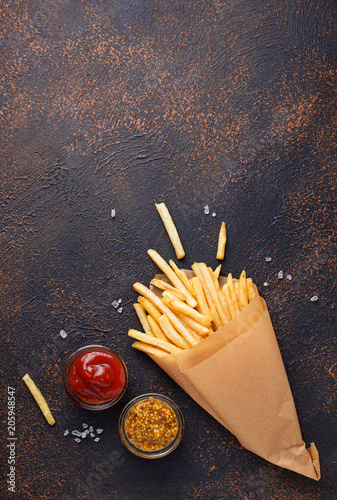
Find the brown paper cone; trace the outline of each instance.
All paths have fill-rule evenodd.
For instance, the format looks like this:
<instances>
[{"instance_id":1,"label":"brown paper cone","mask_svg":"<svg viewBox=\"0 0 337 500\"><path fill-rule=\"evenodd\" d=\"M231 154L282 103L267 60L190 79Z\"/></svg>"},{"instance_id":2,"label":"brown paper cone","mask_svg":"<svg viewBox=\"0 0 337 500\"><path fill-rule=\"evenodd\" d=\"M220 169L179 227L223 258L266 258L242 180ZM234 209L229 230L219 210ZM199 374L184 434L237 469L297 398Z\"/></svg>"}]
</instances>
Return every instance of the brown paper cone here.
<instances>
[{"instance_id":1,"label":"brown paper cone","mask_svg":"<svg viewBox=\"0 0 337 500\"><path fill-rule=\"evenodd\" d=\"M256 293L255 297L239 315L217 331L192 348L176 354L169 354L163 357L151 356L154 361L170 376L201 406L233 434L237 437L242 446L272 463L317 480L321 478L318 452L313 442L308 450L303 440L292 394L265 301Z\"/></svg>"}]
</instances>

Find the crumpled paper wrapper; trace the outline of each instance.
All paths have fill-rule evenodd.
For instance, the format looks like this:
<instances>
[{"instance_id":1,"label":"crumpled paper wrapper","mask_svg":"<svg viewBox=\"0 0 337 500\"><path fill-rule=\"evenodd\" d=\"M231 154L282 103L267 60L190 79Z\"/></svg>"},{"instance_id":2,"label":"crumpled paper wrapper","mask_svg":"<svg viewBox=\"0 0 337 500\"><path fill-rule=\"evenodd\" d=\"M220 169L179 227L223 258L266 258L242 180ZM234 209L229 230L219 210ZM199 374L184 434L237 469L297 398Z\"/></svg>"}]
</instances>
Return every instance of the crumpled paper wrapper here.
<instances>
[{"instance_id":1,"label":"crumpled paper wrapper","mask_svg":"<svg viewBox=\"0 0 337 500\"><path fill-rule=\"evenodd\" d=\"M292 394L266 304L256 291L255 296L245 309L235 318L195 346L182 352L159 357L149 356L200 405L236 437L243 447L272 463L316 480L321 478L318 452L314 443L307 449L303 440ZM160 290L153 289L160 296ZM185 271L188 275L192 271ZM225 282L226 278L219 278Z\"/></svg>"}]
</instances>

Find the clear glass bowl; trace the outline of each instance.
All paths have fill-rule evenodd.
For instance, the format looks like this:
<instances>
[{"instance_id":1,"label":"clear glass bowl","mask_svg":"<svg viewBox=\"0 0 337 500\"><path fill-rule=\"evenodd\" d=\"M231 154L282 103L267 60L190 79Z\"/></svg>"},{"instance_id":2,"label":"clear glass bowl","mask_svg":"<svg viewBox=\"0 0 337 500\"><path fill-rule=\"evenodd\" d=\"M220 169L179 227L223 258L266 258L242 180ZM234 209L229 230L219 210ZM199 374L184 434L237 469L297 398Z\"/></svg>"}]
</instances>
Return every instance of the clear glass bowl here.
<instances>
[{"instance_id":1,"label":"clear glass bowl","mask_svg":"<svg viewBox=\"0 0 337 500\"><path fill-rule=\"evenodd\" d=\"M150 393L148 394L144 394L137 397L132 400L126 405L121 414L119 420L119 431L121 439L126 448L134 454L147 459L153 459L163 457L167 455L177 448L183 436L184 430L184 420L181 411L173 401L167 397L156 393ZM140 402L148 400L150 397L160 401L160 402L164 403L171 408L175 416L177 424L177 431L172 441L166 446L154 451L145 451L136 446L128 437L126 431L126 422L133 407Z\"/></svg>"},{"instance_id":2,"label":"clear glass bowl","mask_svg":"<svg viewBox=\"0 0 337 500\"><path fill-rule=\"evenodd\" d=\"M125 362L117 352L110 348L99 345L89 345L81 348L76 351L69 357L64 366L62 379L65 390L70 399L81 407L85 409L97 411L98 410L103 410L114 406L123 396L127 388L128 382L128 371ZM98 351L110 354L118 360L124 372L125 380L121 391L115 398L102 401L98 403L90 403L83 400L73 392L69 382L69 373L73 363L79 355L89 351Z\"/></svg>"}]
</instances>

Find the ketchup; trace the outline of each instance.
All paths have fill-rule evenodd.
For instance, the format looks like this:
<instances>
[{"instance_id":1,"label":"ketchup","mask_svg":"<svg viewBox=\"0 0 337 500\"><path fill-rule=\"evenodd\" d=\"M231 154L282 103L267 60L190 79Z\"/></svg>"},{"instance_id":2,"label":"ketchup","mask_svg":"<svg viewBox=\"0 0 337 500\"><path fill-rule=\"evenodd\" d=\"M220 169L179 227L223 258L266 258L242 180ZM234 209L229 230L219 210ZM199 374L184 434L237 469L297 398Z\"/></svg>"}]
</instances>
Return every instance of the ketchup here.
<instances>
[{"instance_id":1,"label":"ketchup","mask_svg":"<svg viewBox=\"0 0 337 500\"><path fill-rule=\"evenodd\" d=\"M86 402L92 404L97 404L114 399L120 395L124 388L126 379L125 370L120 360L115 356L108 352L95 348L92 350L88 350L78 355L70 366L68 377L68 382L72 391L77 397Z\"/></svg>"}]
</instances>

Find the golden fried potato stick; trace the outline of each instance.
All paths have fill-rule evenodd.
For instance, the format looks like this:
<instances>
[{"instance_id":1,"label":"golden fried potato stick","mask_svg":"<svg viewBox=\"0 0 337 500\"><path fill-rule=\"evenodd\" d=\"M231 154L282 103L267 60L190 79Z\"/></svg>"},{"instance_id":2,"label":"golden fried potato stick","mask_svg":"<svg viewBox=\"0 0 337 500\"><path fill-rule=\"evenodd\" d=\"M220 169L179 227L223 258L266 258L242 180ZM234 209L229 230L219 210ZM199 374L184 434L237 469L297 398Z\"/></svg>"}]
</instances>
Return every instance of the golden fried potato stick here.
<instances>
[{"instance_id":1,"label":"golden fried potato stick","mask_svg":"<svg viewBox=\"0 0 337 500\"><path fill-rule=\"evenodd\" d=\"M230 293L229 288L227 283L225 283L222 289L222 291L227 302L228 308L230 314L230 318L233 319L236 315L235 307L234 306Z\"/></svg>"},{"instance_id":2,"label":"golden fried potato stick","mask_svg":"<svg viewBox=\"0 0 337 500\"><path fill-rule=\"evenodd\" d=\"M150 355L160 356L168 355L169 353L158 348L152 346L148 344L141 342L137 341L132 344L132 348L133 347L138 350L146 353Z\"/></svg>"},{"instance_id":3,"label":"golden fried potato stick","mask_svg":"<svg viewBox=\"0 0 337 500\"><path fill-rule=\"evenodd\" d=\"M226 324L228 322L228 318L222 305L219 299L216 288L213 281L212 277L205 263L199 263L200 267L200 269L203 275L208 288L211 294L213 303L214 303L220 318L222 324Z\"/></svg>"},{"instance_id":4,"label":"golden fried potato stick","mask_svg":"<svg viewBox=\"0 0 337 500\"><path fill-rule=\"evenodd\" d=\"M148 315L147 318L150 326L156 338L157 337L158 338L166 341L169 342L169 340L161 329L158 323L154 320L152 316Z\"/></svg>"},{"instance_id":5,"label":"golden fried potato stick","mask_svg":"<svg viewBox=\"0 0 337 500\"><path fill-rule=\"evenodd\" d=\"M136 282L133 286L136 292L142 295L153 303L162 313L167 315L171 323L178 332L189 345L192 346L196 344L195 340L184 326L162 300L158 297L149 289L144 285L138 282Z\"/></svg>"},{"instance_id":6,"label":"golden fried potato stick","mask_svg":"<svg viewBox=\"0 0 337 500\"><path fill-rule=\"evenodd\" d=\"M177 346L183 349L186 349L190 347L188 343L182 338L172 325L169 320L167 316L168 315L163 314L160 319L160 326L163 331L168 338L169 339ZM188 331L185 326L183 327ZM190 333L188 334L192 337Z\"/></svg>"},{"instance_id":7,"label":"golden fried potato stick","mask_svg":"<svg viewBox=\"0 0 337 500\"><path fill-rule=\"evenodd\" d=\"M178 318L182 321L185 326L189 327L196 333L204 337L208 335L210 330L210 327L206 327L203 325L194 320L193 318L182 313L177 312L176 314ZM211 322L210 325L211 327Z\"/></svg>"},{"instance_id":8,"label":"golden fried potato stick","mask_svg":"<svg viewBox=\"0 0 337 500\"><path fill-rule=\"evenodd\" d=\"M132 329L128 330L128 335L133 338L137 340L151 345L155 347L158 347L170 353L180 352L183 349L181 349L175 345L172 344L160 339L153 337L150 336L145 333Z\"/></svg>"},{"instance_id":9,"label":"golden fried potato stick","mask_svg":"<svg viewBox=\"0 0 337 500\"><path fill-rule=\"evenodd\" d=\"M210 306L210 310L212 318L212 322L215 328L215 330L218 330L222 325L222 323L219 315L217 311L216 307L214 303L213 302Z\"/></svg>"},{"instance_id":10,"label":"golden fried potato stick","mask_svg":"<svg viewBox=\"0 0 337 500\"><path fill-rule=\"evenodd\" d=\"M221 263L220 265L218 265L216 269L213 271L214 277L218 280L220 273L222 265Z\"/></svg>"},{"instance_id":11,"label":"golden fried potato stick","mask_svg":"<svg viewBox=\"0 0 337 500\"><path fill-rule=\"evenodd\" d=\"M165 274L172 284L172 285L178 289L184 294L186 298L186 302L192 307L196 307L196 301L195 299L186 288L180 279L172 269L160 255L155 250L149 249L147 253L150 257L161 270Z\"/></svg>"},{"instance_id":12,"label":"golden fried potato stick","mask_svg":"<svg viewBox=\"0 0 337 500\"><path fill-rule=\"evenodd\" d=\"M53 416L45 399L36 385L29 375L30 374L25 374L23 378L23 380L27 386L38 405L43 414L47 421L50 425L54 425L55 424L55 420Z\"/></svg>"},{"instance_id":13,"label":"golden fried potato stick","mask_svg":"<svg viewBox=\"0 0 337 500\"><path fill-rule=\"evenodd\" d=\"M227 282L231 298L234 306L236 316L237 315L240 313L240 308L238 298L236 293L232 275L233 274L229 273L227 278Z\"/></svg>"},{"instance_id":14,"label":"golden fried potato stick","mask_svg":"<svg viewBox=\"0 0 337 500\"><path fill-rule=\"evenodd\" d=\"M179 235L171 216L165 203L155 204L157 210L161 218L175 251L177 258L180 259L185 256L185 252L181 243Z\"/></svg>"},{"instance_id":15,"label":"golden fried potato stick","mask_svg":"<svg viewBox=\"0 0 337 500\"><path fill-rule=\"evenodd\" d=\"M161 315L161 313L153 303L144 297L139 295L138 300L138 301L151 317L158 323L159 323L159 319Z\"/></svg>"},{"instance_id":16,"label":"golden fried potato stick","mask_svg":"<svg viewBox=\"0 0 337 500\"><path fill-rule=\"evenodd\" d=\"M197 311L196 309L192 308L185 303L176 299L174 299L170 301L170 307L175 311L177 311L185 315L190 317L200 324L206 327L210 327L210 319Z\"/></svg>"},{"instance_id":17,"label":"golden fried potato stick","mask_svg":"<svg viewBox=\"0 0 337 500\"><path fill-rule=\"evenodd\" d=\"M149 336L154 336L154 334L148 322L147 317L145 310L140 303L136 303L134 304L133 305L135 310L141 324L146 334L151 335Z\"/></svg>"},{"instance_id":18,"label":"golden fried potato stick","mask_svg":"<svg viewBox=\"0 0 337 500\"><path fill-rule=\"evenodd\" d=\"M180 300L185 300L185 295L176 288L160 279L152 279L150 283L154 286L162 290L169 291L173 294Z\"/></svg>"},{"instance_id":19,"label":"golden fried potato stick","mask_svg":"<svg viewBox=\"0 0 337 500\"><path fill-rule=\"evenodd\" d=\"M189 325L185 320L186 319L192 323L193 323L193 320L183 315L178 313L177 315L180 320L189 331L193 337L194 337L197 342L199 342L206 336L200 334ZM200 327L203 325L199 325Z\"/></svg>"},{"instance_id":20,"label":"golden fried potato stick","mask_svg":"<svg viewBox=\"0 0 337 500\"><path fill-rule=\"evenodd\" d=\"M248 304L248 291L246 274L245 270L243 270L240 276L240 278L238 284L238 296L241 309L242 311Z\"/></svg>"},{"instance_id":21,"label":"golden fried potato stick","mask_svg":"<svg viewBox=\"0 0 337 500\"><path fill-rule=\"evenodd\" d=\"M217 251L216 258L219 260L223 260L225 255L225 249L227 237L226 234L226 227L225 222L222 222L219 233L218 240Z\"/></svg>"},{"instance_id":22,"label":"golden fried potato stick","mask_svg":"<svg viewBox=\"0 0 337 500\"><path fill-rule=\"evenodd\" d=\"M190 280L189 280L184 271L179 268L172 259L168 261L171 267L178 277L182 282L191 295L194 296L194 291L193 286L191 286Z\"/></svg>"},{"instance_id":23,"label":"golden fried potato stick","mask_svg":"<svg viewBox=\"0 0 337 500\"><path fill-rule=\"evenodd\" d=\"M227 300L221 288L220 287L217 291L218 296L229 322L231 319L231 315L227 301Z\"/></svg>"},{"instance_id":24,"label":"golden fried potato stick","mask_svg":"<svg viewBox=\"0 0 337 500\"><path fill-rule=\"evenodd\" d=\"M248 297L249 303L255 295L255 289L253 283L252 278L247 278Z\"/></svg>"},{"instance_id":25,"label":"golden fried potato stick","mask_svg":"<svg viewBox=\"0 0 337 500\"><path fill-rule=\"evenodd\" d=\"M218 278L216 277L214 272L210 266L207 267L210 276L211 276L213 283L214 286L217 291L219 289L219 285Z\"/></svg>"},{"instance_id":26,"label":"golden fried potato stick","mask_svg":"<svg viewBox=\"0 0 337 500\"><path fill-rule=\"evenodd\" d=\"M197 305L196 307L199 312L204 315L210 318L211 320L211 315L210 310L207 303L200 279L198 276L196 276L190 279L195 292L195 296L197 300Z\"/></svg>"}]
</instances>

